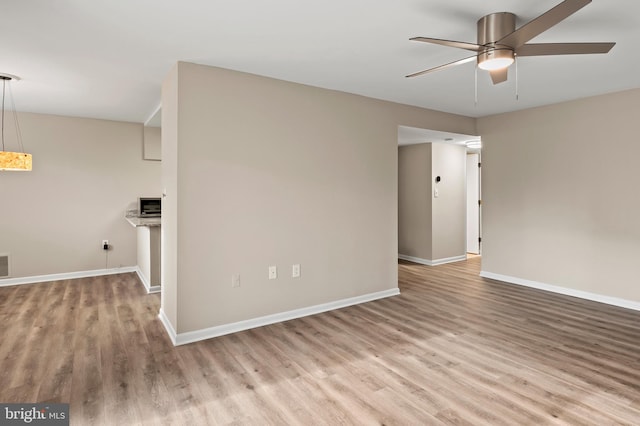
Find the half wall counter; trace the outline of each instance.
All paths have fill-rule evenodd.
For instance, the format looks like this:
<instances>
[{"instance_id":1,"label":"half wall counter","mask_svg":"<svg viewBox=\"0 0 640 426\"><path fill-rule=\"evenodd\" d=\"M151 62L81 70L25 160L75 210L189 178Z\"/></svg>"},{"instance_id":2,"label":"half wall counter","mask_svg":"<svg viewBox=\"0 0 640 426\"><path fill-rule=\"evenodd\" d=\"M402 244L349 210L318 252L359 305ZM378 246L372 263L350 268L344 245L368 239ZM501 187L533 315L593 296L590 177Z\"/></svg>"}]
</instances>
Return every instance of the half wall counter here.
<instances>
[{"instance_id":1,"label":"half wall counter","mask_svg":"<svg viewBox=\"0 0 640 426\"><path fill-rule=\"evenodd\" d=\"M161 287L161 238L160 234L161 226L161 218L157 217L147 218L143 218L135 216L126 216L126 220L136 229L137 237L137 272L148 293L152 293L159 292Z\"/></svg>"}]
</instances>

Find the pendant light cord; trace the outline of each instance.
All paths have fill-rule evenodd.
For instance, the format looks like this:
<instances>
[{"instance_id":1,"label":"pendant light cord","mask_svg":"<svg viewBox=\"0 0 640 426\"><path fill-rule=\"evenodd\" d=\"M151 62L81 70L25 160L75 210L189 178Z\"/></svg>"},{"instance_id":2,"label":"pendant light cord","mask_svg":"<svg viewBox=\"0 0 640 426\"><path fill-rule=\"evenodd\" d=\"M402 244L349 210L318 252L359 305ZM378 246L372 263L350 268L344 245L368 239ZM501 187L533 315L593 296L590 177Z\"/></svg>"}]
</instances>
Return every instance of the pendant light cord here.
<instances>
[{"instance_id":1,"label":"pendant light cord","mask_svg":"<svg viewBox=\"0 0 640 426\"><path fill-rule=\"evenodd\" d=\"M9 85L8 90L9 94L9 98L15 125L16 136L20 152L24 152L24 146L23 146L21 130L18 118L18 114L15 103L15 98L13 94L11 85Z\"/></svg>"},{"instance_id":2,"label":"pendant light cord","mask_svg":"<svg viewBox=\"0 0 640 426\"><path fill-rule=\"evenodd\" d=\"M7 81L12 79L1 76L0 77L3 83L2 90L2 101L0 119L0 131L1 135L2 151L5 151L5 103L7 88ZM8 90L15 126L16 136L19 148L21 152L24 152L24 147L22 142L22 138L21 131L19 124L17 111L15 105L15 101L11 90L11 86L9 86Z\"/></svg>"},{"instance_id":3,"label":"pendant light cord","mask_svg":"<svg viewBox=\"0 0 640 426\"><path fill-rule=\"evenodd\" d=\"M6 83L6 79L3 78L3 85L2 98L1 127L2 149L2 151L5 151L4 132L4 127L5 105L5 99Z\"/></svg>"}]
</instances>

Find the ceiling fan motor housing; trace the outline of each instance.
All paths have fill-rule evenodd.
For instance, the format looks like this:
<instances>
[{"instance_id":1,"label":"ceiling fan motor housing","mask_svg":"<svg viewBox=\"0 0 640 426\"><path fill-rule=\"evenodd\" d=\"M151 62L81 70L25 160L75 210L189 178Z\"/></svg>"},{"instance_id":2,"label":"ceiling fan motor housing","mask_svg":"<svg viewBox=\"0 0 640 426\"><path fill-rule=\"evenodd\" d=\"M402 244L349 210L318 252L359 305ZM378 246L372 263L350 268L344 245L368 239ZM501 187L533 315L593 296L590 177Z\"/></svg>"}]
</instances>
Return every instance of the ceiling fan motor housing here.
<instances>
[{"instance_id":1,"label":"ceiling fan motor housing","mask_svg":"<svg viewBox=\"0 0 640 426\"><path fill-rule=\"evenodd\" d=\"M514 53L512 47L508 46L495 46L495 42L510 34L515 31L515 22L516 18L515 14L507 12L500 12L487 15L478 20L477 25L477 44L493 48L481 53L477 58L477 63L480 64L490 59L505 58L514 58ZM493 47L497 48L494 51Z\"/></svg>"}]
</instances>

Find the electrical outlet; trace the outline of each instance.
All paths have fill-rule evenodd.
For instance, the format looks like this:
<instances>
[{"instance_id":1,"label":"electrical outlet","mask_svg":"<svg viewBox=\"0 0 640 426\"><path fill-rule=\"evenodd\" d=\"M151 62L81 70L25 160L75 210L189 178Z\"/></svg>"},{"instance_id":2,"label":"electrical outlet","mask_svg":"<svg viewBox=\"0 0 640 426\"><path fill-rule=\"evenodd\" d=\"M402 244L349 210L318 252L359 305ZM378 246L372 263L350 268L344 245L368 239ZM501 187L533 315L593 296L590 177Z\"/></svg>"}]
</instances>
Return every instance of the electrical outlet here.
<instances>
[{"instance_id":1,"label":"electrical outlet","mask_svg":"<svg viewBox=\"0 0 640 426\"><path fill-rule=\"evenodd\" d=\"M270 280L277 279L277 266L269 266L268 271L268 279Z\"/></svg>"},{"instance_id":2,"label":"electrical outlet","mask_svg":"<svg viewBox=\"0 0 640 426\"><path fill-rule=\"evenodd\" d=\"M293 265L292 266L292 276L293 278L297 278L300 277L300 264L295 264Z\"/></svg>"},{"instance_id":3,"label":"electrical outlet","mask_svg":"<svg viewBox=\"0 0 640 426\"><path fill-rule=\"evenodd\" d=\"M232 287L236 288L239 287L240 287L240 274L233 274L232 277Z\"/></svg>"}]
</instances>

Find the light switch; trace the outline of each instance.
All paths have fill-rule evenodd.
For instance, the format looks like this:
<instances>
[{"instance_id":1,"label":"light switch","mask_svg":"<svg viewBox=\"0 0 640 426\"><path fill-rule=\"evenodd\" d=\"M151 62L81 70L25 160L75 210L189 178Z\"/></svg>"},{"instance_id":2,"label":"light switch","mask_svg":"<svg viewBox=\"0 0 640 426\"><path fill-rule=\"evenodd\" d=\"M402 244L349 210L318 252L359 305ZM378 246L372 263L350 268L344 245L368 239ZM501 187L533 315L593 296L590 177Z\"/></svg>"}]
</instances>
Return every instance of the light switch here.
<instances>
[{"instance_id":1,"label":"light switch","mask_svg":"<svg viewBox=\"0 0 640 426\"><path fill-rule=\"evenodd\" d=\"M438 198L439 195L438 188L435 188L434 191L434 198Z\"/></svg>"},{"instance_id":2,"label":"light switch","mask_svg":"<svg viewBox=\"0 0 640 426\"><path fill-rule=\"evenodd\" d=\"M269 280L272 280L277 278L277 266L269 266L268 271L268 276Z\"/></svg>"},{"instance_id":3,"label":"light switch","mask_svg":"<svg viewBox=\"0 0 640 426\"><path fill-rule=\"evenodd\" d=\"M240 274L233 274L232 277L232 287L236 288L239 287L240 287Z\"/></svg>"},{"instance_id":4,"label":"light switch","mask_svg":"<svg viewBox=\"0 0 640 426\"><path fill-rule=\"evenodd\" d=\"M300 264L294 264L292 267L292 276L293 278L297 278L300 277Z\"/></svg>"}]
</instances>

